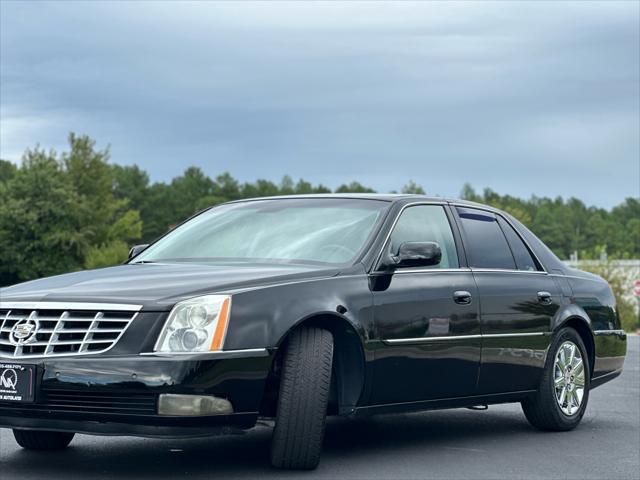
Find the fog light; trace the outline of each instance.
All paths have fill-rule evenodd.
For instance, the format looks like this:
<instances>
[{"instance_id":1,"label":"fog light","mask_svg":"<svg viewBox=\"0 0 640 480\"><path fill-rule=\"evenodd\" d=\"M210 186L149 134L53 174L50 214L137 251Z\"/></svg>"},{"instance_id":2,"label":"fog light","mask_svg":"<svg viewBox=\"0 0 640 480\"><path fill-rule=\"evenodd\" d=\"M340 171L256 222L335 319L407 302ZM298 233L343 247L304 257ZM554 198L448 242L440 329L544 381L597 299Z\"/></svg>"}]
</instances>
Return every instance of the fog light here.
<instances>
[{"instance_id":1,"label":"fog light","mask_svg":"<svg viewBox=\"0 0 640 480\"><path fill-rule=\"evenodd\" d=\"M233 408L231 404L228 400L213 396L195 395L163 394L159 395L158 412L159 415L174 416L201 416L224 415L233 413Z\"/></svg>"}]
</instances>

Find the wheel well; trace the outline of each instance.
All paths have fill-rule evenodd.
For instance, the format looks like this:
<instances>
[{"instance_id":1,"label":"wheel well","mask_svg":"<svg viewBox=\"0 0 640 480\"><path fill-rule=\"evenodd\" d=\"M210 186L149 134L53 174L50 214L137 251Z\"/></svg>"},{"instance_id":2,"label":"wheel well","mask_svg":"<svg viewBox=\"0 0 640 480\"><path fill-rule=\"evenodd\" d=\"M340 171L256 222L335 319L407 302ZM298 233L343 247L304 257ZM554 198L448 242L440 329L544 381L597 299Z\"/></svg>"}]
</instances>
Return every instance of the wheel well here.
<instances>
[{"instance_id":1,"label":"wheel well","mask_svg":"<svg viewBox=\"0 0 640 480\"><path fill-rule=\"evenodd\" d=\"M583 341L588 354L590 370L590 374L593 375L593 372L595 360L595 345L592 333L589 327L584 320L574 317L567 320L562 326L565 327L570 327L577 331Z\"/></svg>"},{"instance_id":2,"label":"wheel well","mask_svg":"<svg viewBox=\"0 0 640 480\"><path fill-rule=\"evenodd\" d=\"M262 416L274 417L276 413L282 361L287 346L288 340L293 332L301 328L313 326L325 329L332 333L334 340L334 350L332 384L329 405L329 414L342 414L350 412L358 403L364 386L364 354L360 337L348 321L336 315L330 314L323 314L308 318L298 324L288 332L279 343L279 347L266 383L261 410Z\"/></svg>"}]
</instances>

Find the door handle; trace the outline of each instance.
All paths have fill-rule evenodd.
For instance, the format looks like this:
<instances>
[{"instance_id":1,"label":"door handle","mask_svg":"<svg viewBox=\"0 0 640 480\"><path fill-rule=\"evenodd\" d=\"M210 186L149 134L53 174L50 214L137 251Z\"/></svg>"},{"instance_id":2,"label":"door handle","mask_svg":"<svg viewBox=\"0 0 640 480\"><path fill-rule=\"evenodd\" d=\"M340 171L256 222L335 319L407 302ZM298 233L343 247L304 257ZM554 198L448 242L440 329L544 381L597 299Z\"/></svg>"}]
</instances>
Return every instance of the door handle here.
<instances>
[{"instance_id":1,"label":"door handle","mask_svg":"<svg viewBox=\"0 0 640 480\"><path fill-rule=\"evenodd\" d=\"M552 300L552 296L550 292L542 291L541 291L537 293L537 297L539 302L545 304L550 304Z\"/></svg>"},{"instance_id":2,"label":"door handle","mask_svg":"<svg viewBox=\"0 0 640 480\"><path fill-rule=\"evenodd\" d=\"M459 304L466 305L470 304L472 300L472 296L470 292L466 291L455 291L453 295L454 302Z\"/></svg>"}]
</instances>

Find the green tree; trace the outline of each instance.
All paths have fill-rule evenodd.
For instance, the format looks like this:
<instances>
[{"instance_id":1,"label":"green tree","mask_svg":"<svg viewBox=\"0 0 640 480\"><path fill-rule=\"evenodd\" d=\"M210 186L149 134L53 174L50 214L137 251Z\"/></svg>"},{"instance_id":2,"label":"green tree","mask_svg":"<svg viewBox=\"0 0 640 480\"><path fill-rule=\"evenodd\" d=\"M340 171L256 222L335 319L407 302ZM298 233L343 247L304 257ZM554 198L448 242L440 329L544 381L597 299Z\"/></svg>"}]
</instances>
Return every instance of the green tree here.
<instances>
[{"instance_id":1,"label":"green tree","mask_svg":"<svg viewBox=\"0 0 640 480\"><path fill-rule=\"evenodd\" d=\"M109 157L109 149L99 150L95 149L95 141L86 136L77 136L72 133L69 137L70 151L62 153L61 160L72 186L80 200L79 207L82 220L81 232L87 239L90 246L85 253L85 268L95 268L114 264L113 259L118 258L120 262L126 260L130 241L140 238L142 225L138 211L129 209L129 200L125 198L118 199L115 194L113 170L108 163ZM102 252L109 252L108 256Z\"/></svg>"},{"instance_id":2,"label":"green tree","mask_svg":"<svg viewBox=\"0 0 640 480\"><path fill-rule=\"evenodd\" d=\"M128 166L112 165L113 186L114 196L118 199L127 199L130 207L137 210L141 211L145 205L147 192L149 188L149 174L136 165Z\"/></svg>"},{"instance_id":3,"label":"green tree","mask_svg":"<svg viewBox=\"0 0 640 480\"><path fill-rule=\"evenodd\" d=\"M613 248L614 253L618 256L626 254L633 258L640 258L640 198L627 198L624 202L612 209L611 214L613 228L609 231L616 236L615 237Z\"/></svg>"},{"instance_id":4,"label":"green tree","mask_svg":"<svg viewBox=\"0 0 640 480\"><path fill-rule=\"evenodd\" d=\"M425 190L419 185L412 180L410 180L402 189L402 193L405 194L418 194L423 195L425 194Z\"/></svg>"},{"instance_id":5,"label":"green tree","mask_svg":"<svg viewBox=\"0 0 640 480\"><path fill-rule=\"evenodd\" d=\"M279 192L280 195L291 195L295 193L295 185L293 179L289 175L285 175L282 179L280 183Z\"/></svg>"},{"instance_id":6,"label":"green tree","mask_svg":"<svg viewBox=\"0 0 640 480\"><path fill-rule=\"evenodd\" d=\"M250 198L268 196L272 196L279 195L280 191L277 185L270 181L262 179L258 179L255 183L246 183L242 185L241 192L241 198Z\"/></svg>"},{"instance_id":7,"label":"green tree","mask_svg":"<svg viewBox=\"0 0 640 480\"><path fill-rule=\"evenodd\" d=\"M69 178L56 158L55 151L47 152L37 148L26 151L23 157L22 164L9 181L0 183L0 277L0 284L4 285L60 273L72 271L82 268L84 256L89 247L89 242L82 230L82 214L80 204L81 200L73 187Z\"/></svg>"},{"instance_id":8,"label":"green tree","mask_svg":"<svg viewBox=\"0 0 640 480\"><path fill-rule=\"evenodd\" d=\"M368 187L363 186L363 185L356 181L352 181L351 183L347 184L343 184L336 189L336 193L375 193L375 190Z\"/></svg>"},{"instance_id":9,"label":"green tree","mask_svg":"<svg viewBox=\"0 0 640 480\"><path fill-rule=\"evenodd\" d=\"M9 181L17 172L17 167L12 162L5 160L0 159L0 183Z\"/></svg>"},{"instance_id":10,"label":"green tree","mask_svg":"<svg viewBox=\"0 0 640 480\"><path fill-rule=\"evenodd\" d=\"M145 192L145 199L140 210L141 216L143 223L141 243L149 243L165 233L173 222L177 222L178 220L173 209L172 190L171 186L164 183L159 182L151 185Z\"/></svg>"},{"instance_id":11,"label":"green tree","mask_svg":"<svg viewBox=\"0 0 640 480\"><path fill-rule=\"evenodd\" d=\"M142 238L145 243L151 242L192 215L206 207L221 202L219 186L198 167L188 167L181 176L174 178L169 185L161 182L155 183L146 189L145 198L140 209L143 221Z\"/></svg>"},{"instance_id":12,"label":"green tree","mask_svg":"<svg viewBox=\"0 0 640 480\"><path fill-rule=\"evenodd\" d=\"M219 190L215 182L209 177L198 167L189 167L182 176L174 178L170 185L170 198L167 198L167 205L171 210L169 216L170 225L174 226L195 213L201 208L200 200L207 197L217 196Z\"/></svg>"},{"instance_id":13,"label":"green tree","mask_svg":"<svg viewBox=\"0 0 640 480\"><path fill-rule=\"evenodd\" d=\"M224 172L224 173L216 177L215 185L216 184L215 196L223 201L228 201L243 198L239 182L234 178L233 178L229 172Z\"/></svg>"},{"instance_id":14,"label":"green tree","mask_svg":"<svg viewBox=\"0 0 640 480\"><path fill-rule=\"evenodd\" d=\"M314 186L310 183L300 178L296 184L294 193L299 194L324 194L331 193L330 189L321 184Z\"/></svg>"},{"instance_id":15,"label":"green tree","mask_svg":"<svg viewBox=\"0 0 640 480\"><path fill-rule=\"evenodd\" d=\"M54 274L118 263L126 259L129 241L140 237L141 223L138 212L128 207L128 199L115 197L113 172L108 164L109 150L96 150L94 141L88 137L71 134L69 138L70 150L59 156L53 151L48 152L37 147L25 153L21 165L9 179L0 183L0 283L8 284Z\"/></svg>"},{"instance_id":16,"label":"green tree","mask_svg":"<svg viewBox=\"0 0 640 480\"><path fill-rule=\"evenodd\" d=\"M460 195L460 199L464 200L477 202L480 201L480 198L470 183L465 183L461 191Z\"/></svg>"}]
</instances>

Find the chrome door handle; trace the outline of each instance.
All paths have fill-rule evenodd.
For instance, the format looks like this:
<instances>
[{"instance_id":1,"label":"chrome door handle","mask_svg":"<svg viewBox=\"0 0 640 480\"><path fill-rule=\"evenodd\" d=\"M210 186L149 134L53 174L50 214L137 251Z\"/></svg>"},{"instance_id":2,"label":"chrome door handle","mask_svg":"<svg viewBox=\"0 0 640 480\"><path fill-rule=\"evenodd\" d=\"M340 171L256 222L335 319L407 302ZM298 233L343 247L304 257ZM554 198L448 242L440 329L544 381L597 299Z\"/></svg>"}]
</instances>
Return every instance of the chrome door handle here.
<instances>
[{"instance_id":1,"label":"chrome door handle","mask_svg":"<svg viewBox=\"0 0 640 480\"><path fill-rule=\"evenodd\" d=\"M550 292L542 291L541 291L537 293L537 297L539 302L545 304L550 304L552 300L552 296Z\"/></svg>"},{"instance_id":2,"label":"chrome door handle","mask_svg":"<svg viewBox=\"0 0 640 480\"><path fill-rule=\"evenodd\" d=\"M472 296L470 292L466 291L455 291L453 295L454 302L462 305L466 305L470 304L472 300Z\"/></svg>"}]
</instances>

